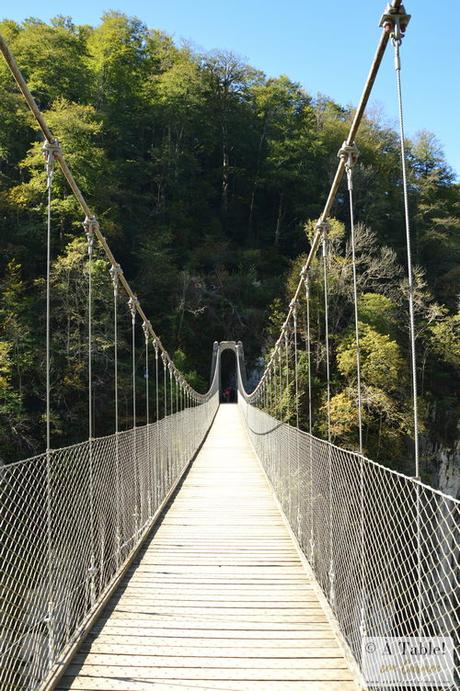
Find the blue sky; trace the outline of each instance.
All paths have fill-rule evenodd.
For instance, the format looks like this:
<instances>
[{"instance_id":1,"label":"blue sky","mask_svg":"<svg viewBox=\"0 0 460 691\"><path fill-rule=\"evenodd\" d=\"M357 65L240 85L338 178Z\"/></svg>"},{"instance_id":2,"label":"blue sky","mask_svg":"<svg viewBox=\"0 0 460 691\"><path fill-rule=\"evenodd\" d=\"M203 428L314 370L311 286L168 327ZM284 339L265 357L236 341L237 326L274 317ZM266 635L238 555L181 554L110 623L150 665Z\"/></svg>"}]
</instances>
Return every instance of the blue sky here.
<instances>
[{"instance_id":1,"label":"blue sky","mask_svg":"<svg viewBox=\"0 0 460 691\"><path fill-rule=\"evenodd\" d=\"M378 22L385 5L384 0L366 0L355 5L344 0L329 0L317 3L312 0L218 0L61 0L50 0L37 5L36 0L24 0L7 8L5 16L19 21L29 16L36 16L46 20L58 14L69 15L78 23L96 24L104 10L114 9L140 17L149 27L162 29L173 35L177 41L184 39L191 42L199 49L210 50L214 48L232 50L272 77L283 73L302 84L313 96L319 92L330 96L342 104L357 104L379 36ZM432 0L408 0L405 5L412 18L402 50L406 130L409 137L422 128L433 131L441 142L449 163L460 175L460 139L459 135L460 91L460 53L459 48L460 0L447 0L437 10ZM384 121L395 124L397 115L393 60L388 49L369 107L380 110Z\"/></svg>"}]
</instances>

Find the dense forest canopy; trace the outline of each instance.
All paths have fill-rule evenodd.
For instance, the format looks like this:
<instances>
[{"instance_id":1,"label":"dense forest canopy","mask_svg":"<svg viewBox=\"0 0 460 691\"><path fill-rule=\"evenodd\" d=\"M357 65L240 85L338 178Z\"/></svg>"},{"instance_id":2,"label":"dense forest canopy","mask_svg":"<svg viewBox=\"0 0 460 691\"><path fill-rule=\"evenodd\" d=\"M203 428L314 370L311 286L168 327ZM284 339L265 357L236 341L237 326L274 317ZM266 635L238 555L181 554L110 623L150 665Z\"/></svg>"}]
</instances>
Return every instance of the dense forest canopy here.
<instances>
[{"instance_id":1,"label":"dense forest canopy","mask_svg":"<svg viewBox=\"0 0 460 691\"><path fill-rule=\"evenodd\" d=\"M0 28L54 134L59 138L73 172L157 332L195 385L206 388L213 340L242 339L250 369L255 373L275 340L311 237L312 224L319 215L337 165L337 152L345 138L353 112L324 96L313 97L286 76L270 78L227 51L202 54L118 12L107 12L97 27L75 25L70 18L58 17L49 24L37 19L1 22ZM43 450L45 213L46 183L40 137L4 63L0 65L0 278L2 298L0 310L0 457L6 462ZM358 238L366 441L366 452L381 462L405 469L411 454L411 433L404 230L398 136L378 115L368 114L357 138L360 156L354 177ZM438 483L441 458L454 458L458 440L460 350L458 302L460 271L460 189L434 134L420 131L408 144L410 199L416 278L417 351L425 478ZM52 206L53 408L53 446L61 446L86 436L85 274L87 261L81 214L61 174L56 171ZM335 201L331 261L331 320L334 326L332 421L335 441L356 448L355 377L354 373L347 196L344 186ZM95 323L95 363L96 433L113 431L111 283L102 254L93 267L97 293ZM313 280L315 433L324 432L324 353L322 340L320 285ZM122 370L123 425L130 425L129 370ZM127 306L121 348L129 349ZM139 376L142 380L142 354L139 348Z\"/></svg>"}]
</instances>

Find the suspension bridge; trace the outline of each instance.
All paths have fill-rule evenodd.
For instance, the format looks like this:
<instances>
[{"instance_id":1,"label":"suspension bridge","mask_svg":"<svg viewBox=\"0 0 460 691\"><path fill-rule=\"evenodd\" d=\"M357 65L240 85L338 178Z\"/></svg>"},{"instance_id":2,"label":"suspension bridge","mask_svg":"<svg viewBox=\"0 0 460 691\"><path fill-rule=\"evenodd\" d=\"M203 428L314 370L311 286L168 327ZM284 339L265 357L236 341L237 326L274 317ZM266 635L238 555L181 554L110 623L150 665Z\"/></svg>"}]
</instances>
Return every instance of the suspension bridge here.
<instances>
[{"instance_id":1,"label":"suspension bridge","mask_svg":"<svg viewBox=\"0 0 460 691\"><path fill-rule=\"evenodd\" d=\"M48 202L46 333L46 448L42 454L0 468L1 633L0 688L4 691L47 689L115 690L172 689L304 689L308 691L349 691L360 688L422 688L386 671L379 679L369 680L369 639L437 637L452 640L454 651L450 681L441 669L432 669L423 689L458 688L460 501L422 483L419 476L413 289L400 72L400 47L409 18L399 0L393 0L382 17L379 43L348 136L338 154L338 168L280 333L255 390L248 392L242 343L213 343L211 387L204 395L194 390L174 364L125 277L65 160L64 152L48 126L4 40L0 37L1 51L44 136ZM400 118L400 135L408 264L410 345L414 412L414 472L411 477L385 467L363 455L358 298L354 238L353 169L359 153L354 141L380 65L389 42L394 48ZM88 246L88 379L92 392L93 326L92 265L96 246L109 262L113 296L114 389L115 429L110 436L96 437L92 395L88 396L88 439L67 448L51 449L52 388L50 383L51 251L53 172L58 164L82 209ZM328 418L330 406L328 291L328 218L343 176L347 181L350 208L357 379L358 451L351 451L333 444L329 425L325 440L312 435L310 305L310 269L320 249L323 280ZM118 325L120 303L127 300L131 322L133 428L119 429ZM238 403L220 406L221 355L228 349L235 353ZM299 350L308 362L309 426L299 429ZM146 424L137 425L136 372L140 348L144 353ZM306 329L298 329L298 305L306 307Z\"/></svg>"}]
</instances>

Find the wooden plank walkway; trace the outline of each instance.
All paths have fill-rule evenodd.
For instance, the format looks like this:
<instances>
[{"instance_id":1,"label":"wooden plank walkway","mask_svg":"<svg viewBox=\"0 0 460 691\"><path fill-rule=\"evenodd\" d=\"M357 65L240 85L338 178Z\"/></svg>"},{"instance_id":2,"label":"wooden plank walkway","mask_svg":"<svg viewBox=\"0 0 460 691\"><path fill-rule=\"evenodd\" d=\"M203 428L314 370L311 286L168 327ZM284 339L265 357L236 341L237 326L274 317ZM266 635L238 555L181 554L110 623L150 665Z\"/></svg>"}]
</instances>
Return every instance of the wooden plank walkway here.
<instances>
[{"instance_id":1,"label":"wooden plank walkway","mask_svg":"<svg viewBox=\"0 0 460 691\"><path fill-rule=\"evenodd\" d=\"M163 520L127 574L124 581L58 685L58 689L137 691L152 689L178 691L185 689L249 691L351 691L357 688L342 651L323 611L242 425L236 405L225 405L220 408L208 438Z\"/></svg>"}]
</instances>

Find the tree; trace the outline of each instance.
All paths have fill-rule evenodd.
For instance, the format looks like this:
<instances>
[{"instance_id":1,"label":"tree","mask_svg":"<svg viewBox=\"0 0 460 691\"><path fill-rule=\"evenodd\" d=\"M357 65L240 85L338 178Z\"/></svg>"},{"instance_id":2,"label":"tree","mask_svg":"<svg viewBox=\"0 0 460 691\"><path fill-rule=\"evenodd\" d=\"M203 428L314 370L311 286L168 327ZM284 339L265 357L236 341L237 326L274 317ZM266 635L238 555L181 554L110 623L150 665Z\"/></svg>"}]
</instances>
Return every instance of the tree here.
<instances>
[{"instance_id":1,"label":"tree","mask_svg":"<svg viewBox=\"0 0 460 691\"><path fill-rule=\"evenodd\" d=\"M445 160L441 145L433 133L422 131L417 134L410 147L410 158L412 174L412 183L416 192L415 216L416 244L417 260L423 264L433 286L435 295L455 310L460 284L458 273L458 266L460 259L460 222L459 218L460 202L460 187L454 183L454 173Z\"/></svg>"},{"instance_id":2,"label":"tree","mask_svg":"<svg viewBox=\"0 0 460 691\"><path fill-rule=\"evenodd\" d=\"M13 382L14 363L11 354L11 344L0 340L0 443L2 451L0 458L0 462L16 460L18 454L30 453L33 447L32 442L28 434L28 421L23 398L15 389Z\"/></svg>"},{"instance_id":3,"label":"tree","mask_svg":"<svg viewBox=\"0 0 460 691\"><path fill-rule=\"evenodd\" d=\"M222 52L216 51L204 57L203 64L205 82L209 103L215 124L218 128L221 148L221 191L222 213L223 217L227 216L229 201L229 189L231 173L230 153L234 145L236 130L242 108L249 98L249 87L259 79L261 75L256 70L245 64L235 55L229 52Z\"/></svg>"},{"instance_id":4,"label":"tree","mask_svg":"<svg viewBox=\"0 0 460 691\"><path fill-rule=\"evenodd\" d=\"M50 21L2 22L1 28L62 146L76 179L99 219L102 229L158 333L171 352L187 353L187 370L207 381L213 339L243 339L253 381L260 370L260 352L269 353L299 278L314 227L336 170L338 153L355 112L322 95L315 98L286 75L269 78L229 52L203 54L165 34L119 12L107 12L96 27L77 25L65 16ZM406 260L398 135L375 110L364 119L357 138L360 154L354 177L359 314L364 343L366 449L401 464L410 454L409 382L401 373L408 370L407 281L402 280ZM26 414L27 428L5 440L8 460L43 449L44 275L46 264L46 183L40 137L4 63L0 64L0 277L3 294L0 327L4 364L4 396ZM421 409L427 425L425 437L452 448L458 435L457 311L460 273L459 189L435 136L424 132L408 142L410 207L415 251L417 358ZM53 393L62 410L53 404L53 438L61 444L86 436L86 353L87 266L81 214L57 166L53 183L52 223ZM356 448L356 381L352 365L354 320L348 199L343 185L334 204L328 265L331 381L334 434L340 442ZM113 430L111 286L99 256L94 264L95 300L94 380L98 398L96 432ZM321 260L311 263L312 390L314 433L325 433L325 326ZM131 424L131 383L123 362L129 363L129 316L124 298L120 297L120 405L123 426ZM306 330L305 297L302 291L298 308L299 342L304 349ZM304 350L299 355L299 390L305 394L309 374ZM397 363L393 388L383 378L385 356ZM301 424L308 425L308 399L299 395ZM348 353L350 369L340 372L341 348ZM12 422L6 410L2 430Z\"/></svg>"},{"instance_id":5,"label":"tree","mask_svg":"<svg viewBox=\"0 0 460 691\"><path fill-rule=\"evenodd\" d=\"M275 195L277 209L275 226L270 239L278 247L282 228L287 209L289 209L289 222L294 216L299 224L300 218L307 213L305 197L312 199L318 189L317 177L313 175L313 164L318 158L321 148L320 143L315 127L314 113L309 95L298 84L291 81L285 76L274 79L270 79L265 83L254 85L252 89L255 112L258 122L258 140L256 168L252 187L249 217L249 224L252 229L256 192L257 188L261 187Z\"/></svg>"},{"instance_id":6,"label":"tree","mask_svg":"<svg viewBox=\"0 0 460 691\"><path fill-rule=\"evenodd\" d=\"M49 109L57 98L83 103L89 97L91 80L86 58L86 32L78 28L68 19L55 19L51 26L38 19L31 18L26 20L20 25L10 22L4 22L0 27L0 31L4 32L17 61L19 67L22 71L35 98L42 109Z\"/></svg>"}]
</instances>

